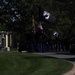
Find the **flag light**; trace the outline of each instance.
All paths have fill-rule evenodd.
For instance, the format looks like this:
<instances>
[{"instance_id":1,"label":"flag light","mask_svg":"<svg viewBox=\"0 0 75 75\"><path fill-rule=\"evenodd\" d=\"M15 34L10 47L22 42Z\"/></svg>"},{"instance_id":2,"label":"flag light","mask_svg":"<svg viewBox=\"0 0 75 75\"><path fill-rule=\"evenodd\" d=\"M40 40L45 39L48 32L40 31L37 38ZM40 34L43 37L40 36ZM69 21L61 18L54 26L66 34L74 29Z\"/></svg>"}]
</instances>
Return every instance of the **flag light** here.
<instances>
[{"instance_id":1,"label":"flag light","mask_svg":"<svg viewBox=\"0 0 75 75\"><path fill-rule=\"evenodd\" d=\"M54 22L56 20L55 16L51 13L47 11L40 7L39 8L39 21L43 22L50 23Z\"/></svg>"},{"instance_id":2,"label":"flag light","mask_svg":"<svg viewBox=\"0 0 75 75\"><path fill-rule=\"evenodd\" d=\"M44 10L43 15L45 18L46 19L48 20L50 16L50 12L49 14L46 10L45 12Z\"/></svg>"}]
</instances>

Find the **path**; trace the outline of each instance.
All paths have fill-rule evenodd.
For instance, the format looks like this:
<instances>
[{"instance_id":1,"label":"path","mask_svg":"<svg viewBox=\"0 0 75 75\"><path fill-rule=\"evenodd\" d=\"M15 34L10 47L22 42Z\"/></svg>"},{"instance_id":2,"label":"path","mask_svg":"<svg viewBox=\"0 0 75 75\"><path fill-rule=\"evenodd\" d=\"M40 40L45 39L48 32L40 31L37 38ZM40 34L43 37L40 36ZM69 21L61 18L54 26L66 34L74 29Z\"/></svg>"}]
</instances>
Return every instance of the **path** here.
<instances>
[{"instance_id":1,"label":"path","mask_svg":"<svg viewBox=\"0 0 75 75\"><path fill-rule=\"evenodd\" d=\"M74 67L72 68L73 69L68 72L62 75L75 75L75 63L71 62L74 64Z\"/></svg>"}]
</instances>

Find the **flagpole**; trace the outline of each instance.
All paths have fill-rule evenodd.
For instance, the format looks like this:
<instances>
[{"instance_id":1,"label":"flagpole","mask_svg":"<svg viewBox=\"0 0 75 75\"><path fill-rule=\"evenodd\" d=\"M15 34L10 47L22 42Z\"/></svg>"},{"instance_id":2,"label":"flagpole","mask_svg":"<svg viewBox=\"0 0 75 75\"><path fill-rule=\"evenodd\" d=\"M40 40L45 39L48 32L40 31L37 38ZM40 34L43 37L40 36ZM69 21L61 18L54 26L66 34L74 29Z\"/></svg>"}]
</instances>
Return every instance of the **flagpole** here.
<instances>
[{"instance_id":1,"label":"flagpole","mask_svg":"<svg viewBox=\"0 0 75 75\"><path fill-rule=\"evenodd\" d=\"M35 27L34 16L32 14L32 30L35 34Z\"/></svg>"}]
</instances>

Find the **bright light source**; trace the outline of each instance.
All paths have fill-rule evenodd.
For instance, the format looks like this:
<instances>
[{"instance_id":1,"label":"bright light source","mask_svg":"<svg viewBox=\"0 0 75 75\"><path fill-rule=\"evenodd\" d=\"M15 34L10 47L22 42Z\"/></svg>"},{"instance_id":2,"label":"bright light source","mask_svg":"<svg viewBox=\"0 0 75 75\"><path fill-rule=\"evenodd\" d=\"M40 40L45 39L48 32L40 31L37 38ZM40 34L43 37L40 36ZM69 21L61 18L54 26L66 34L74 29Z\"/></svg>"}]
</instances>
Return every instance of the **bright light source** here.
<instances>
[{"instance_id":1,"label":"bright light source","mask_svg":"<svg viewBox=\"0 0 75 75\"><path fill-rule=\"evenodd\" d=\"M46 11L44 11L43 16L46 18L44 19L49 19L50 15L51 14Z\"/></svg>"}]
</instances>

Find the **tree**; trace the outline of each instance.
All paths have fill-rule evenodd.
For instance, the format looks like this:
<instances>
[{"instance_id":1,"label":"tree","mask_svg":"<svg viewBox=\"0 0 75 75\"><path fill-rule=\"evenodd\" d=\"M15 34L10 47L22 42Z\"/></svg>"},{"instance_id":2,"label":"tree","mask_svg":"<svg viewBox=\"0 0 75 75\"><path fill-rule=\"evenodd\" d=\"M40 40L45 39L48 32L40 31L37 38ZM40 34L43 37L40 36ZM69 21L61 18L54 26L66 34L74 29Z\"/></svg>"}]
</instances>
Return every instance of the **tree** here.
<instances>
[{"instance_id":1,"label":"tree","mask_svg":"<svg viewBox=\"0 0 75 75\"><path fill-rule=\"evenodd\" d=\"M59 0L46 0L48 1L42 0L1 0L0 5L0 25L8 27L5 29L8 30L12 30L17 32L17 31L19 32L27 30L30 30L32 27L32 21L31 23L32 19L32 15L34 16L35 22L35 28L37 25L39 16L38 11L39 13L38 9L38 5L39 6L43 7L44 10L46 10L51 13L56 17L56 22L52 23L48 23L48 24L44 22L43 23L43 27L49 31L52 30L52 29L57 31L61 34L69 35L69 33L70 31L75 32L71 30L73 29L74 31L75 17L75 13L74 15L75 11L74 6L75 6L74 2L75 2L74 0L65 0L67 1Z\"/></svg>"}]
</instances>

